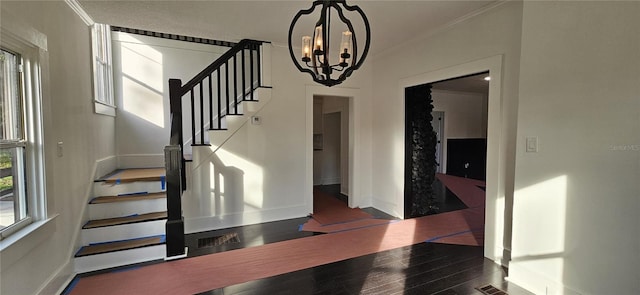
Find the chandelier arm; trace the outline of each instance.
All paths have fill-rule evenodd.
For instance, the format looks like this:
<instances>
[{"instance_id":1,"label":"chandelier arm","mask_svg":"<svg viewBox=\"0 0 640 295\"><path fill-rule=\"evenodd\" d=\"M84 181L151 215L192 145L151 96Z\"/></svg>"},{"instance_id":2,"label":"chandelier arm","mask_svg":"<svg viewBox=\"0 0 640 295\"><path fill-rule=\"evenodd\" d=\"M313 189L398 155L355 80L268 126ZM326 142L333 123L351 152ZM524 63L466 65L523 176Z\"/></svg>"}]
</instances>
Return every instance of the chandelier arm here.
<instances>
[{"instance_id":1,"label":"chandelier arm","mask_svg":"<svg viewBox=\"0 0 640 295\"><path fill-rule=\"evenodd\" d=\"M289 52L294 64L298 69L299 71L309 73L313 77L315 81L321 83L316 78L316 74L312 71L306 68L303 68L297 60L295 55L293 51L292 36L295 25L299 19L303 15L310 15L315 9L317 5L322 3L322 0L318 0L313 2L312 6L308 9L304 10L300 10L293 19L289 31L288 36L289 48Z\"/></svg>"},{"instance_id":2,"label":"chandelier arm","mask_svg":"<svg viewBox=\"0 0 640 295\"><path fill-rule=\"evenodd\" d=\"M360 60L358 60L354 70L359 68L365 60L369 50L371 41L371 36L370 25L368 20L366 16L360 7L356 5L354 6L350 6L346 4L346 1L342 1L345 9L349 11L356 11L362 18L364 23L366 35L365 38L365 45Z\"/></svg>"},{"instance_id":3,"label":"chandelier arm","mask_svg":"<svg viewBox=\"0 0 640 295\"><path fill-rule=\"evenodd\" d=\"M338 13L340 19L347 25L348 29L351 33L352 45L352 49L351 66L347 67L343 67L340 71L345 71L339 76L338 80L343 81L352 74L352 72L358 68L357 63L358 62L357 55L358 50L357 49L357 40L355 31L351 22L344 14L341 7L340 8L336 3L335 7ZM346 10L346 2L342 2Z\"/></svg>"}]
</instances>

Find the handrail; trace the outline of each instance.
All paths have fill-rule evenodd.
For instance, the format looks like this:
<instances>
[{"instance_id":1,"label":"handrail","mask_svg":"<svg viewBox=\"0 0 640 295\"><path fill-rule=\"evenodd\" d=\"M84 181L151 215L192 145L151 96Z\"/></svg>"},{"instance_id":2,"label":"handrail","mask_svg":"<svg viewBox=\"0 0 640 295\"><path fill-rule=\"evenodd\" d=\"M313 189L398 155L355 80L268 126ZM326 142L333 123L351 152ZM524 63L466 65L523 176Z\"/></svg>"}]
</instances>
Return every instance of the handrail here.
<instances>
[{"instance_id":1,"label":"handrail","mask_svg":"<svg viewBox=\"0 0 640 295\"><path fill-rule=\"evenodd\" d=\"M180 96L184 95L191 89L201 82L215 71L220 68L230 59L236 54L242 50L247 49L250 45L254 46L258 46L265 42L261 41L248 39L243 39L213 62L203 70L182 86Z\"/></svg>"}]
</instances>

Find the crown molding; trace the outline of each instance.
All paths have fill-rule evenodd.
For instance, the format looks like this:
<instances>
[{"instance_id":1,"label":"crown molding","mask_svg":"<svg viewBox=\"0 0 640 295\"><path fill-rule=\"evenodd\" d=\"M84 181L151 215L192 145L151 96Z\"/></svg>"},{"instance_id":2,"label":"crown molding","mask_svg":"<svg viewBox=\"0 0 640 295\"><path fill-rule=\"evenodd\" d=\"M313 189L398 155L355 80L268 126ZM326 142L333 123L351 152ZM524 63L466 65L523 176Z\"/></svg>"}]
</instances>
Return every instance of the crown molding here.
<instances>
[{"instance_id":1,"label":"crown molding","mask_svg":"<svg viewBox=\"0 0 640 295\"><path fill-rule=\"evenodd\" d=\"M95 22L88 14L83 8L77 0L65 0L65 3L80 17L87 26L92 26Z\"/></svg>"}]
</instances>

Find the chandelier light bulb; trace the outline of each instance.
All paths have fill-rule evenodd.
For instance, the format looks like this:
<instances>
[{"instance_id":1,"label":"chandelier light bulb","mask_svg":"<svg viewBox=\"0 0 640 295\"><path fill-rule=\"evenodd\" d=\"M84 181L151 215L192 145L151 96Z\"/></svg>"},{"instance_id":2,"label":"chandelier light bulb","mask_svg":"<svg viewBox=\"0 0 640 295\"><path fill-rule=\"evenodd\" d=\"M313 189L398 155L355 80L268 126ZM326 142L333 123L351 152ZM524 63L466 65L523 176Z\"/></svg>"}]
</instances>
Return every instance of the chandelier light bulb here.
<instances>
[{"instance_id":1,"label":"chandelier light bulb","mask_svg":"<svg viewBox=\"0 0 640 295\"><path fill-rule=\"evenodd\" d=\"M302 39L302 61L306 63L307 61L308 63L311 59L311 37L309 36L303 36Z\"/></svg>"}]
</instances>

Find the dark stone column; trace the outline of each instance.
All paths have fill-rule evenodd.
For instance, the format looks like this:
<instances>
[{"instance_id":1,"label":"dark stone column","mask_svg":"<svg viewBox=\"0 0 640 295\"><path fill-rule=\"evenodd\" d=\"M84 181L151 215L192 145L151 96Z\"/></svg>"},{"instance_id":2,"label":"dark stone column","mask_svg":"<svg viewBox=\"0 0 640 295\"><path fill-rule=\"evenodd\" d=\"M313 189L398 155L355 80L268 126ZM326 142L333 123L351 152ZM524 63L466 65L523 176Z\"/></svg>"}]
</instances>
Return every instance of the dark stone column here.
<instances>
[{"instance_id":1,"label":"dark stone column","mask_svg":"<svg viewBox=\"0 0 640 295\"><path fill-rule=\"evenodd\" d=\"M435 203L434 192L432 185L435 179L436 163L435 155L436 151L436 135L431 124L433 108L430 83L405 89L405 216L417 217L435 213L439 210Z\"/></svg>"}]
</instances>

